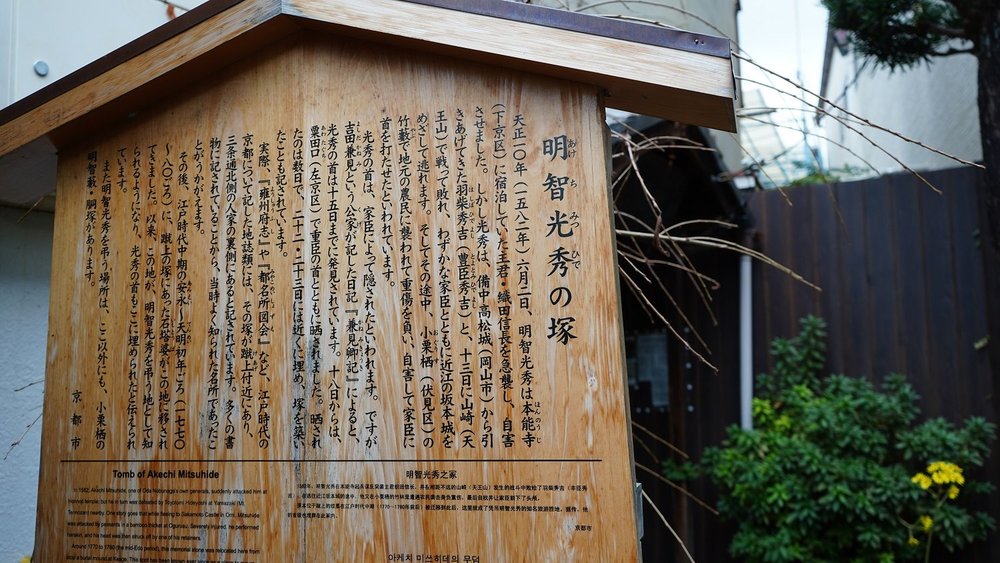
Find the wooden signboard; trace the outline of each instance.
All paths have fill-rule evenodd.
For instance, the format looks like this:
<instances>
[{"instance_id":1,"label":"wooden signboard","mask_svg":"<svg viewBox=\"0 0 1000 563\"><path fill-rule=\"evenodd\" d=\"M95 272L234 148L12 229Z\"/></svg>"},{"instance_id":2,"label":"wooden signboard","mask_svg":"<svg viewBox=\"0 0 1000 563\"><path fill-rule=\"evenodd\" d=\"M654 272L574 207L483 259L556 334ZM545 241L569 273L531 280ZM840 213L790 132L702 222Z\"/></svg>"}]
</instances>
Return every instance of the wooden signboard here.
<instances>
[{"instance_id":1,"label":"wooden signboard","mask_svg":"<svg viewBox=\"0 0 1000 563\"><path fill-rule=\"evenodd\" d=\"M639 555L607 170L608 154L601 87L313 31L292 34L120 120L62 145L60 156L36 559L40 561L632 561Z\"/></svg>"}]
</instances>

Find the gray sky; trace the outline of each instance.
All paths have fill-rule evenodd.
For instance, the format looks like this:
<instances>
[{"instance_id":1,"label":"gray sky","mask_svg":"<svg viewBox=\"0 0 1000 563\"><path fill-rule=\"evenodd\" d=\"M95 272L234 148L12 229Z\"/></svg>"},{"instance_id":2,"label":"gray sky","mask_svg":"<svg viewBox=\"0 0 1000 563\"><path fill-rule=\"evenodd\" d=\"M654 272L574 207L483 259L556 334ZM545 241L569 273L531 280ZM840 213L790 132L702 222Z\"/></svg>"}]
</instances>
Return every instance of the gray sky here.
<instances>
[{"instance_id":1,"label":"gray sky","mask_svg":"<svg viewBox=\"0 0 1000 563\"><path fill-rule=\"evenodd\" d=\"M827 13L817 0L741 0L742 9L739 15L739 46L756 61L793 79L800 73L805 86L818 91L821 77L823 51L825 42Z\"/></svg>"}]
</instances>

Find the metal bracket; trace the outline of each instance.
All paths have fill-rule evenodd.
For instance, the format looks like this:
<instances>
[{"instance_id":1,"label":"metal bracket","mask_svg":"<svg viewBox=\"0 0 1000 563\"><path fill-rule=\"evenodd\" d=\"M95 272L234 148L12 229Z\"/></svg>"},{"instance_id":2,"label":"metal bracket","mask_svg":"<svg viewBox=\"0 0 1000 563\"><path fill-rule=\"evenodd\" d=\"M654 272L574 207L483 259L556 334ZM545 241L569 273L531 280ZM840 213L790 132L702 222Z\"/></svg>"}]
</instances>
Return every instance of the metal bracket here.
<instances>
[{"instance_id":1,"label":"metal bracket","mask_svg":"<svg viewBox=\"0 0 1000 563\"><path fill-rule=\"evenodd\" d=\"M644 536L643 506L642 503L643 499L642 494L642 486L641 482L636 482L634 486L634 496L636 520L638 539L641 540Z\"/></svg>"}]
</instances>

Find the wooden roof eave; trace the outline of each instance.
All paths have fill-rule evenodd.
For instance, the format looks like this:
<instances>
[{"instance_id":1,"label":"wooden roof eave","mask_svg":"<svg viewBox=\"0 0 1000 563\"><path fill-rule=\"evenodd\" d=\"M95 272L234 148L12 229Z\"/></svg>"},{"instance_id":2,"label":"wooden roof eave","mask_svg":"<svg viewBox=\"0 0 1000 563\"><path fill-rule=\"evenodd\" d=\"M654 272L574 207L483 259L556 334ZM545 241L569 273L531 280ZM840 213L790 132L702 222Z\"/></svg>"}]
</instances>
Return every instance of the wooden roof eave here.
<instances>
[{"instance_id":1,"label":"wooden roof eave","mask_svg":"<svg viewBox=\"0 0 1000 563\"><path fill-rule=\"evenodd\" d=\"M735 132L733 101L735 89L727 41L713 37L619 21L610 26L607 19L493 0L212 0L0 111L0 170L24 170L24 160L37 158L48 144L56 148L110 122L122 120L144 106L201 79L268 44L303 29L361 38L597 85L605 91L607 106L708 127ZM13 200L7 180L0 178L0 200Z\"/></svg>"},{"instance_id":2,"label":"wooden roof eave","mask_svg":"<svg viewBox=\"0 0 1000 563\"><path fill-rule=\"evenodd\" d=\"M735 132L735 84L728 40L681 31L505 1L433 0L367 0L363 2L319 0L284 0L283 13L300 19L304 27L347 34L479 62L596 85L606 92L605 102L609 107L712 128ZM488 15L467 10L493 6L498 7Z\"/></svg>"}]
</instances>

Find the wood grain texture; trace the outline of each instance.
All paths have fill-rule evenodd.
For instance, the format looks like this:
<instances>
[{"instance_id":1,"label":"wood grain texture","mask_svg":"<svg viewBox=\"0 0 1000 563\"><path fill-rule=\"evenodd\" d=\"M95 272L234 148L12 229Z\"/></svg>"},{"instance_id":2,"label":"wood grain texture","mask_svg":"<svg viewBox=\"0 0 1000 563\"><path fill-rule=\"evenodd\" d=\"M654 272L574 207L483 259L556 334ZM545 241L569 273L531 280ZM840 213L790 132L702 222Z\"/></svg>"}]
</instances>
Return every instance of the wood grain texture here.
<instances>
[{"instance_id":1,"label":"wood grain texture","mask_svg":"<svg viewBox=\"0 0 1000 563\"><path fill-rule=\"evenodd\" d=\"M61 152L36 557L40 561L110 557L245 561L357 560L362 561L632 561L638 557L613 239L609 211L603 112L596 88L361 44L308 36L295 38L119 128Z\"/></svg>"},{"instance_id":2,"label":"wood grain texture","mask_svg":"<svg viewBox=\"0 0 1000 563\"><path fill-rule=\"evenodd\" d=\"M349 33L366 32L377 35L380 41L392 41L452 56L466 57L511 68L593 84L603 89L609 107L735 132L734 110L735 84L731 59L565 30L392 0L285 0L284 13L312 20L318 24L334 25Z\"/></svg>"},{"instance_id":3,"label":"wood grain texture","mask_svg":"<svg viewBox=\"0 0 1000 563\"><path fill-rule=\"evenodd\" d=\"M232 63L232 57L207 54L241 38L239 50L246 54L279 37L291 33L297 25L336 31L339 35L360 36L438 54L443 54L585 83L603 88L608 106L735 132L734 96L735 90L731 58L604 37L530 23L393 0L246 0L214 15L176 35L149 46L145 37L122 49L123 54L138 53L124 61L111 56L104 71L97 64L76 76L72 75L52 85L49 93L42 92L2 115L6 122L0 127L0 157L25 144L55 132L63 136L52 141L58 145L107 124L109 111L103 111L82 126L73 122L111 105L115 120L167 94L184 90L192 81ZM678 37L695 42L702 36L680 33ZM171 74L187 77L179 81L160 81Z\"/></svg>"}]
</instances>

